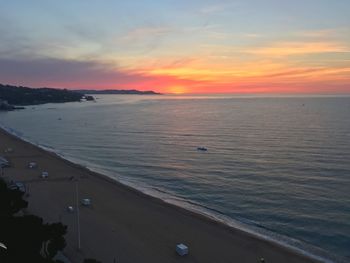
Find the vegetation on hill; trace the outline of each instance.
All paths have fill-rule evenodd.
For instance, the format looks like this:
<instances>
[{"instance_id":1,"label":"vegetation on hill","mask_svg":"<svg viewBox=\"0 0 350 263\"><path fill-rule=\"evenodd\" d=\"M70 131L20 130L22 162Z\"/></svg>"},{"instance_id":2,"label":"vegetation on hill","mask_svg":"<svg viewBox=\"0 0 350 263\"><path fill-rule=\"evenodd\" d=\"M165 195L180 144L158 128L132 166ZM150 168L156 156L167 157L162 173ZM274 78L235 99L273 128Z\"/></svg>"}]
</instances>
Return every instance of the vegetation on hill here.
<instances>
[{"instance_id":1,"label":"vegetation on hill","mask_svg":"<svg viewBox=\"0 0 350 263\"><path fill-rule=\"evenodd\" d=\"M48 103L76 102L81 100L84 96L84 94L77 92L64 89L40 88L37 89L19 86L4 85L0 84L0 100L7 101L11 105L34 105Z\"/></svg>"}]
</instances>

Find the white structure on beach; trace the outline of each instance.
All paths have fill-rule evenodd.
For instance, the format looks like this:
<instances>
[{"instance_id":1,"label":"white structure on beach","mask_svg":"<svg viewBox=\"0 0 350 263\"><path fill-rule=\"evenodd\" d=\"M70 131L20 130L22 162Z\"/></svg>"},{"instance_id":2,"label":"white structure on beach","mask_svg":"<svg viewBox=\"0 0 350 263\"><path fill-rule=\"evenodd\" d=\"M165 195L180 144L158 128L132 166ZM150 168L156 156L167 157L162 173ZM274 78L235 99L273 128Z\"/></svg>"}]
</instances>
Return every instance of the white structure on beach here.
<instances>
[{"instance_id":1,"label":"white structure on beach","mask_svg":"<svg viewBox=\"0 0 350 263\"><path fill-rule=\"evenodd\" d=\"M181 243L182 244L178 244L176 247L176 251L178 255L183 256L187 255L189 252L188 247L185 245Z\"/></svg>"},{"instance_id":2,"label":"white structure on beach","mask_svg":"<svg viewBox=\"0 0 350 263\"><path fill-rule=\"evenodd\" d=\"M0 156L0 167L2 168L10 166L10 165L9 161L5 158Z\"/></svg>"},{"instance_id":3,"label":"white structure on beach","mask_svg":"<svg viewBox=\"0 0 350 263\"><path fill-rule=\"evenodd\" d=\"M86 206L90 206L91 204L91 199L87 198L83 198L85 199L82 199L81 204L82 202L82 205Z\"/></svg>"},{"instance_id":4,"label":"white structure on beach","mask_svg":"<svg viewBox=\"0 0 350 263\"><path fill-rule=\"evenodd\" d=\"M30 162L28 165L29 168L34 169L32 168L37 168L37 163L35 162Z\"/></svg>"}]
</instances>

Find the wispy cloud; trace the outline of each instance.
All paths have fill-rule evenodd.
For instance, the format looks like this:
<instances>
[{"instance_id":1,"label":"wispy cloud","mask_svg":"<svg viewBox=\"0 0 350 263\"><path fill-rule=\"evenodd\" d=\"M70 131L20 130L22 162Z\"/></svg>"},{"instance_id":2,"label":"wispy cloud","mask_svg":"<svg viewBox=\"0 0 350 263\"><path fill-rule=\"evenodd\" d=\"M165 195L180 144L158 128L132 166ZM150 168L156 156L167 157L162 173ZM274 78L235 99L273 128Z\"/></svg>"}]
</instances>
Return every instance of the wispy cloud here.
<instances>
[{"instance_id":1,"label":"wispy cloud","mask_svg":"<svg viewBox=\"0 0 350 263\"><path fill-rule=\"evenodd\" d=\"M308 54L321 53L344 52L350 52L350 47L342 43L334 42L283 42L264 47L249 48L242 51L250 54L277 57L282 57L286 56Z\"/></svg>"},{"instance_id":2,"label":"wispy cloud","mask_svg":"<svg viewBox=\"0 0 350 263\"><path fill-rule=\"evenodd\" d=\"M225 10L225 7L227 7L223 4L217 4L219 5L214 5L206 6L200 9L200 13L204 15L206 15L220 12L221 11Z\"/></svg>"},{"instance_id":3,"label":"wispy cloud","mask_svg":"<svg viewBox=\"0 0 350 263\"><path fill-rule=\"evenodd\" d=\"M140 27L132 30L126 33L124 36L120 37L120 40L127 42L137 41L141 41L145 39L146 38L152 38L156 37L157 38L168 34L174 31L174 29L169 27Z\"/></svg>"},{"instance_id":4,"label":"wispy cloud","mask_svg":"<svg viewBox=\"0 0 350 263\"><path fill-rule=\"evenodd\" d=\"M254 39L263 37L263 35L255 33L247 33L243 34L243 37L246 38Z\"/></svg>"},{"instance_id":5,"label":"wispy cloud","mask_svg":"<svg viewBox=\"0 0 350 263\"><path fill-rule=\"evenodd\" d=\"M344 79L344 76L347 76L346 79L350 80L350 67L336 68L317 67L319 68L301 68L291 69L270 74L265 75L264 78L268 79L277 78L281 80L298 80L303 79L304 81L308 79L315 79L319 80L332 79Z\"/></svg>"},{"instance_id":6,"label":"wispy cloud","mask_svg":"<svg viewBox=\"0 0 350 263\"><path fill-rule=\"evenodd\" d=\"M152 75L145 72L134 70L128 70L123 68L119 68L114 65L105 64L94 61L81 61L58 59L44 58L46 59L32 59L22 60L0 59L0 77L1 83L6 83L39 87L50 86L48 87L75 88L133 88L143 90L153 89L159 91L165 91L169 85L180 85L189 86L196 85L199 81L187 79L182 79L175 76L159 75Z\"/></svg>"},{"instance_id":7,"label":"wispy cloud","mask_svg":"<svg viewBox=\"0 0 350 263\"><path fill-rule=\"evenodd\" d=\"M163 43L167 37L177 30L171 27L161 26L141 26L128 31L123 35L119 36L114 40L114 44L120 52L127 53L140 56L151 53L156 50L162 47Z\"/></svg>"},{"instance_id":8,"label":"wispy cloud","mask_svg":"<svg viewBox=\"0 0 350 263\"><path fill-rule=\"evenodd\" d=\"M208 5L203 6L199 11L200 14L205 15L209 15L219 13L229 9L238 5L236 2L230 1L225 1L220 3L218 0L218 3L214 4Z\"/></svg>"},{"instance_id":9,"label":"wispy cloud","mask_svg":"<svg viewBox=\"0 0 350 263\"><path fill-rule=\"evenodd\" d=\"M318 30L309 30L298 32L295 34L298 36L310 38L328 38L335 35L338 31L338 29L322 29Z\"/></svg>"},{"instance_id":10,"label":"wispy cloud","mask_svg":"<svg viewBox=\"0 0 350 263\"><path fill-rule=\"evenodd\" d=\"M36 85L48 85L58 83L62 85L73 83L93 83L95 84L108 82L111 83L123 83L134 80L135 81L143 81L144 77L141 75L133 74L122 70L112 69L107 65L106 65L91 61L80 61L60 59L44 58L40 59L27 59L23 60L13 59L0 59L0 79L4 82L10 81L14 79L24 83L32 83Z\"/></svg>"}]
</instances>

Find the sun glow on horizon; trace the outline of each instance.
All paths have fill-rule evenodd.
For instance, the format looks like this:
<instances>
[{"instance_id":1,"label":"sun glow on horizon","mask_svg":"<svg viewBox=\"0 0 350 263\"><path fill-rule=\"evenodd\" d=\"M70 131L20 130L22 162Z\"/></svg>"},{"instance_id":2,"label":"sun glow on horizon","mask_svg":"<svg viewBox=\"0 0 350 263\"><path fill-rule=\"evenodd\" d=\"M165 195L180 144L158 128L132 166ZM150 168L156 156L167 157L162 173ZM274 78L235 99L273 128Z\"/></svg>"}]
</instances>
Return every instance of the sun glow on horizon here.
<instances>
[{"instance_id":1,"label":"sun glow on horizon","mask_svg":"<svg viewBox=\"0 0 350 263\"><path fill-rule=\"evenodd\" d=\"M51 5L43 5L34 2L25 6L16 0L1 3L0 14L9 26L0 28L2 40L0 47L0 83L37 87L47 87L77 89L123 89L152 90L162 93L182 94L203 93L333 93L350 93L350 6L350 1L344 0L340 1L318 0L316 4L311 1L240 0L176 1L176 6L168 1L137 1L137 5L116 1L92 1L87 4L82 0L71 1L67 0L56 1ZM65 16L57 16L56 9L61 11ZM38 29L33 33L33 27Z\"/></svg>"},{"instance_id":2,"label":"sun glow on horizon","mask_svg":"<svg viewBox=\"0 0 350 263\"><path fill-rule=\"evenodd\" d=\"M166 92L171 94L175 94L177 95L189 93L188 89L186 87L178 85L174 86L171 86L166 88Z\"/></svg>"}]
</instances>

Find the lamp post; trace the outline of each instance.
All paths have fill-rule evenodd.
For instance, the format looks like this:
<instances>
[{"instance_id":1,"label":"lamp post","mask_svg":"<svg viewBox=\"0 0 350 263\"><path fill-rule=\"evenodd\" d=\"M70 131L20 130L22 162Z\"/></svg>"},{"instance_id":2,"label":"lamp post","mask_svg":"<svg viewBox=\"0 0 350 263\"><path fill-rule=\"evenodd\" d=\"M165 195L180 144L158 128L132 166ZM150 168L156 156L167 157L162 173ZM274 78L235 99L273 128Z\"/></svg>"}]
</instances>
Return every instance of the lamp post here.
<instances>
[{"instance_id":1,"label":"lamp post","mask_svg":"<svg viewBox=\"0 0 350 263\"><path fill-rule=\"evenodd\" d=\"M75 182L76 201L77 217L77 229L78 245L78 250L82 249L81 248L81 239L80 226L80 222L79 199L79 192L78 183L78 179L76 179Z\"/></svg>"}]
</instances>

